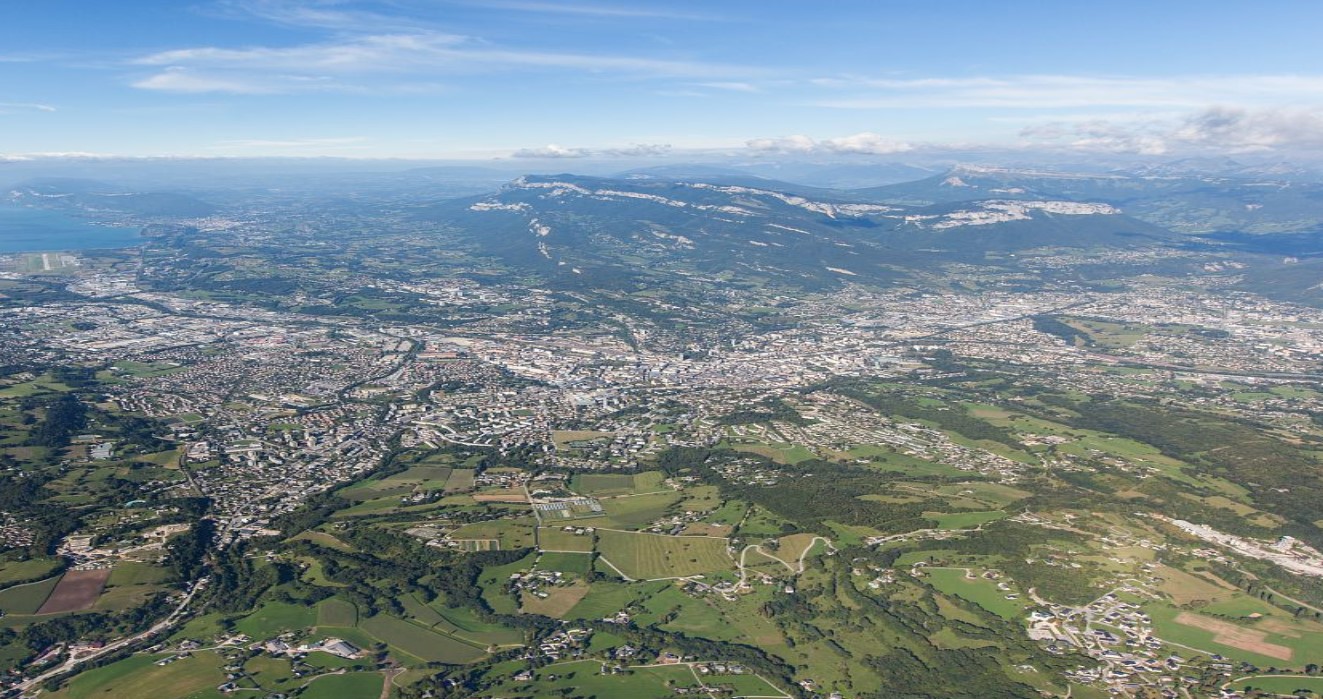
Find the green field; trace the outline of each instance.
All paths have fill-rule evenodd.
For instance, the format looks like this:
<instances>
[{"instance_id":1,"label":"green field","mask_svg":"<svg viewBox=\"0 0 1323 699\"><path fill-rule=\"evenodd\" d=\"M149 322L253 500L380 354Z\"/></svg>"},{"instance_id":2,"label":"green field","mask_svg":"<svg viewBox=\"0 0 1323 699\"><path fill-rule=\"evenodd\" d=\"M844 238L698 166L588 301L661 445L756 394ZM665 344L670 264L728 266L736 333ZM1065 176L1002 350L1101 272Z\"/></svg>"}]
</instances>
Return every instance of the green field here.
<instances>
[{"instance_id":1,"label":"green field","mask_svg":"<svg viewBox=\"0 0 1323 699\"><path fill-rule=\"evenodd\" d=\"M469 491L474 487L475 473L474 469L454 469L445 487L445 492L449 493Z\"/></svg>"},{"instance_id":2,"label":"green field","mask_svg":"<svg viewBox=\"0 0 1323 699\"><path fill-rule=\"evenodd\" d=\"M51 558L35 558L23 561L6 561L0 564L0 585L6 585L26 581L40 580L50 575L61 566L61 561Z\"/></svg>"},{"instance_id":3,"label":"green field","mask_svg":"<svg viewBox=\"0 0 1323 699\"><path fill-rule=\"evenodd\" d=\"M358 618L356 607L353 603L336 597L332 597L319 602L316 608L316 624L320 626L343 627L352 627L356 625Z\"/></svg>"},{"instance_id":4,"label":"green field","mask_svg":"<svg viewBox=\"0 0 1323 699\"><path fill-rule=\"evenodd\" d=\"M1144 606L1144 610L1151 615L1155 635L1169 641L1221 654L1229 658L1246 661L1262 667L1302 668L1305 664L1323 657L1323 627L1314 622L1299 621L1283 616L1270 616L1250 622L1236 622L1221 620L1235 627L1257 632L1254 637L1265 643L1290 649L1292 657L1288 660L1218 641L1214 631L1176 622L1181 610L1166 604L1153 603ZM1210 620L1220 621L1213 617L1205 617Z\"/></svg>"},{"instance_id":5,"label":"green field","mask_svg":"<svg viewBox=\"0 0 1323 699\"><path fill-rule=\"evenodd\" d=\"M591 571L593 558L590 554L580 553L545 553L538 559L537 568L541 570L558 571L565 573L572 573L582 575L586 575Z\"/></svg>"},{"instance_id":6,"label":"green field","mask_svg":"<svg viewBox=\"0 0 1323 699\"><path fill-rule=\"evenodd\" d=\"M794 465L812 459L817 458L815 454L804 447L799 445L786 443L756 443L750 444L732 443L728 446L737 451L742 451L761 455L783 464Z\"/></svg>"},{"instance_id":7,"label":"green field","mask_svg":"<svg viewBox=\"0 0 1323 699\"><path fill-rule=\"evenodd\" d=\"M370 479L355 484L338 492L339 496L352 501L361 501L390 496L399 496L417 492L426 492L444 490L452 474L452 468L444 466L413 466L402 472L379 479Z\"/></svg>"},{"instance_id":8,"label":"green field","mask_svg":"<svg viewBox=\"0 0 1323 699\"><path fill-rule=\"evenodd\" d=\"M484 650L402 619L385 615L379 615L359 621L361 628L391 646L427 662L443 662L453 664L461 664L471 662L485 655Z\"/></svg>"},{"instance_id":9,"label":"green field","mask_svg":"<svg viewBox=\"0 0 1323 699\"><path fill-rule=\"evenodd\" d=\"M679 492L660 492L662 493L607 499L601 503L606 514L605 518L597 518L590 521L590 525L596 527L607 527L625 529L633 529L645 526L662 517L671 506L679 502L682 496Z\"/></svg>"},{"instance_id":10,"label":"green field","mask_svg":"<svg viewBox=\"0 0 1323 699\"><path fill-rule=\"evenodd\" d=\"M655 471L649 471L636 474L602 474L592 473L575 475L571 483L572 489L582 494L597 497L601 497L652 492L662 489L663 473Z\"/></svg>"},{"instance_id":11,"label":"green field","mask_svg":"<svg viewBox=\"0 0 1323 699\"><path fill-rule=\"evenodd\" d=\"M1297 690L1303 690L1323 695L1323 677L1300 677L1262 676L1240 681L1234 683L1234 689L1244 692L1252 688L1261 692L1266 692L1285 696L1294 697Z\"/></svg>"},{"instance_id":12,"label":"green field","mask_svg":"<svg viewBox=\"0 0 1323 699\"><path fill-rule=\"evenodd\" d=\"M0 610L8 614L34 614L46 600L58 582L60 576L54 576L43 581L15 586L0 591Z\"/></svg>"},{"instance_id":13,"label":"green field","mask_svg":"<svg viewBox=\"0 0 1323 699\"><path fill-rule=\"evenodd\" d=\"M235 625L236 630L259 640L269 639L283 632L299 630L314 626L317 622L317 611L311 607L278 602L267 602L251 614L238 621Z\"/></svg>"},{"instance_id":14,"label":"green field","mask_svg":"<svg viewBox=\"0 0 1323 699\"><path fill-rule=\"evenodd\" d=\"M520 683L509 680L494 687L498 696L517 696L532 699L549 699L567 696L608 698L615 697L634 699L669 699L677 696L673 688L697 687L699 683L687 666L636 668L631 673L614 675L601 675L599 661L580 661L559 664L539 669L535 673L533 681Z\"/></svg>"},{"instance_id":15,"label":"green field","mask_svg":"<svg viewBox=\"0 0 1323 699\"><path fill-rule=\"evenodd\" d=\"M170 576L170 571L160 566L144 563L120 562L114 568L107 582L107 587L113 587L155 584L167 580Z\"/></svg>"},{"instance_id":16,"label":"green field","mask_svg":"<svg viewBox=\"0 0 1323 699\"><path fill-rule=\"evenodd\" d=\"M561 527L556 526L544 527L538 528L539 549L546 551L567 551L590 552L594 549L594 536L590 534L578 535L563 531Z\"/></svg>"},{"instance_id":17,"label":"green field","mask_svg":"<svg viewBox=\"0 0 1323 699\"><path fill-rule=\"evenodd\" d=\"M306 690L299 694L300 699L373 699L381 695L384 679L382 674L375 672L351 672L344 674L318 677L309 684Z\"/></svg>"},{"instance_id":18,"label":"green field","mask_svg":"<svg viewBox=\"0 0 1323 699\"><path fill-rule=\"evenodd\" d=\"M525 639L521 630L483 621L470 609L461 607L453 608L445 607L438 599L427 605L442 617L442 621L434 626L437 630L483 646L490 645L508 646L522 644Z\"/></svg>"},{"instance_id":19,"label":"green field","mask_svg":"<svg viewBox=\"0 0 1323 699\"><path fill-rule=\"evenodd\" d=\"M1015 593L999 590L996 586L996 582L982 578L968 579L963 569L943 568L939 569L927 568L925 572L925 580L942 593L956 596L978 605L990 612L1006 619L1015 619L1023 616L1027 603L1026 599L1007 600L1006 595ZM974 569L976 575L981 571Z\"/></svg>"},{"instance_id":20,"label":"green field","mask_svg":"<svg viewBox=\"0 0 1323 699\"><path fill-rule=\"evenodd\" d=\"M95 697L152 697L156 699L184 699L205 690L211 690L226 680L221 668L223 664L213 652L201 652L162 667L154 664L163 656L151 655L139 655L82 673L73 678L64 689L49 696L55 699L91 699Z\"/></svg>"},{"instance_id":21,"label":"green field","mask_svg":"<svg viewBox=\"0 0 1323 699\"><path fill-rule=\"evenodd\" d=\"M726 551L727 539L707 537L679 537L607 530L598 530L598 552L625 575L637 580L699 575L732 570L734 563Z\"/></svg>"},{"instance_id":22,"label":"green field","mask_svg":"<svg viewBox=\"0 0 1323 699\"><path fill-rule=\"evenodd\" d=\"M954 513L923 512L925 518L936 520L938 529L964 529L971 528L1006 517L1006 512L998 510L993 511L969 512Z\"/></svg>"},{"instance_id":23,"label":"green field","mask_svg":"<svg viewBox=\"0 0 1323 699\"><path fill-rule=\"evenodd\" d=\"M499 542L500 549L507 550L529 547L533 546L535 521L532 517L521 517L517 519L497 519L465 525L450 533L449 538L459 540L471 539L484 540L495 540Z\"/></svg>"}]
</instances>

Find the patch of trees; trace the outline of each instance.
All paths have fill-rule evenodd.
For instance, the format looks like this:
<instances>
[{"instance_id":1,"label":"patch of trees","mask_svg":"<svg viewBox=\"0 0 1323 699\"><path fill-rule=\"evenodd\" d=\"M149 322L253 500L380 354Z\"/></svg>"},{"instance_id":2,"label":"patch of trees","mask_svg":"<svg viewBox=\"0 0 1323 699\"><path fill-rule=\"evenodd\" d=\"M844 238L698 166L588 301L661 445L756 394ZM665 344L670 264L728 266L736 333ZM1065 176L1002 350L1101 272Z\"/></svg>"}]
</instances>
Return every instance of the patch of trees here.
<instances>
[{"instance_id":1,"label":"patch of trees","mask_svg":"<svg viewBox=\"0 0 1323 699\"><path fill-rule=\"evenodd\" d=\"M986 440L1000 443L1018 450L1023 449L1023 445L1007 430L969 415L961 405L955 404L948 408L929 407L896 392L876 393L856 382L841 382L832 387L839 393L859 401L888 416L901 416L933 423L945 430L953 431L971 440Z\"/></svg>"},{"instance_id":2,"label":"patch of trees","mask_svg":"<svg viewBox=\"0 0 1323 699\"><path fill-rule=\"evenodd\" d=\"M1314 544L1323 543L1323 537L1311 523L1323 518L1323 502L1316 494L1323 491L1323 470L1310 455L1260 430L1214 415L1174 407L1139 404L1132 402L1094 400L1088 403L1071 406L1080 415L1072 421L1075 426L1116 434L1152 445L1166 455L1200 467L1250 489L1256 502L1262 507L1302 525L1298 531Z\"/></svg>"},{"instance_id":3,"label":"patch of trees","mask_svg":"<svg viewBox=\"0 0 1323 699\"><path fill-rule=\"evenodd\" d=\"M1033 327L1036 331L1060 338L1069 345L1081 344L1087 346L1093 345L1093 338L1086 333L1068 324L1061 321L1058 317L1050 315L1036 315L1031 318Z\"/></svg>"},{"instance_id":4,"label":"patch of trees","mask_svg":"<svg viewBox=\"0 0 1323 699\"><path fill-rule=\"evenodd\" d=\"M31 432L31 441L34 445L57 449L68 446L73 435L85 428L87 424L87 408L75 395L66 393L61 395L47 405L45 416Z\"/></svg>"},{"instance_id":5,"label":"patch of trees","mask_svg":"<svg viewBox=\"0 0 1323 699\"><path fill-rule=\"evenodd\" d=\"M275 586L294 581L296 576L291 564L280 561L273 561L261 567L255 567L248 555L248 546L240 542L217 555L212 571L212 582L209 590L211 598L210 608L227 613L247 611L255 607L262 595Z\"/></svg>"},{"instance_id":6,"label":"patch of trees","mask_svg":"<svg viewBox=\"0 0 1323 699\"><path fill-rule=\"evenodd\" d=\"M773 398L761 402L753 406L730 413L718 419L718 424L729 425L736 425L762 423L774 421L784 422L797 425L804 425L810 422L791 406L780 398Z\"/></svg>"},{"instance_id":7,"label":"patch of trees","mask_svg":"<svg viewBox=\"0 0 1323 699\"><path fill-rule=\"evenodd\" d=\"M861 496L886 492L893 477L877 471L819 460L800 462L793 472L779 470L770 461L762 460L769 470L777 470L783 475L777 484L772 486L742 484L726 480L713 467L724 461L760 458L728 451L711 451L692 448L671 449L660 456L659 462L663 469L671 472L690 467L707 481L719 485L725 498L745 500L760 505L805 529L827 534L832 533L827 521L875 528L884 532L900 532L933 527L937 523L922 516L923 511L932 509L932 503L925 501L913 503L890 503L859 499Z\"/></svg>"},{"instance_id":8,"label":"patch of trees","mask_svg":"<svg viewBox=\"0 0 1323 699\"><path fill-rule=\"evenodd\" d=\"M173 572L177 580L188 581L196 579L204 568L204 559L216 535L215 522L210 519L199 519L188 531L170 540L166 546L168 554L166 562Z\"/></svg>"}]
</instances>

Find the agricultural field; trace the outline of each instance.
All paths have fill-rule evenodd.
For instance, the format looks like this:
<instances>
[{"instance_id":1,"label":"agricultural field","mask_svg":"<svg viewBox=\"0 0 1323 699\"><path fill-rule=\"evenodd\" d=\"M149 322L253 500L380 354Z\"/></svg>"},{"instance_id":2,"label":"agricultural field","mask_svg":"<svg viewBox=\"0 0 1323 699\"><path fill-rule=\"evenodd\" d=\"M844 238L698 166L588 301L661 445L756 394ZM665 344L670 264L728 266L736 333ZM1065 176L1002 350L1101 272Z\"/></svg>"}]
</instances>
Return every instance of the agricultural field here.
<instances>
[{"instance_id":1,"label":"agricultural field","mask_svg":"<svg viewBox=\"0 0 1323 699\"><path fill-rule=\"evenodd\" d=\"M590 534L577 534L565 531L559 526L544 526L538 528L537 533L540 551L551 551L590 552L594 550L594 536Z\"/></svg>"},{"instance_id":2,"label":"agricultural field","mask_svg":"<svg viewBox=\"0 0 1323 699\"><path fill-rule=\"evenodd\" d=\"M398 497L418 493L424 493L445 490L453 471L448 466L413 466L402 472L390 475L384 478L366 480L339 491L338 495L347 500L358 502L388 497Z\"/></svg>"},{"instance_id":3,"label":"agricultural field","mask_svg":"<svg viewBox=\"0 0 1323 699\"><path fill-rule=\"evenodd\" d=\"M479 522L463 526L451 532L447 538L454 540L498 541L500 550L510 550L534 546L534 535L535 521L530 517L521 517L517 519L501 519Z\"/></svg>"},{"instance_id":4,"label":"agricultural field","mask_svg":"<svg viewBox=\"0 0 1323 699\"><path fill-rule=\"evenodd\" d=\"M48 577L58 569L63 564L56 558L33 558L28 560L0 562L0 586L6 586L16 583L39 580Z\"/></svg>"},{"instance_id":5,"label":"agricultural field","mask_svg":"<svg viewBox=\"0 0 1323 699\"><path fill-rule=\"evenodd\" d=\"M379 615L360 620L359 627L390 646L425 662L442 662L457 664L471 662L485 655L484 650L421 626L398 618L385 615Z\"/></svg>"},{"instance_id":6,"label":"agricultural field","mask_svg":"<svg viewBox=\"0 0 1323 699\"><path fill-rule=\"evenodd\" d=\"M1178 609L1173 606L1153 603L1144 607L1152 618L1155 633L1166 640L1252 663L1262 667L1293 667L1323 656L1323 626L1317 622L1292 619L1289 615L1276 614L1255 619L1232 620L1203 613Z\"/></svg>"},{"instance_id":7,"label":"agricultural field","mask_svg":"<svg viewBox=\"0 0 1323 699\"><path fill-rule=\"evenodd\" d=\"M1011 591L998 590L997 581L981 578L982 571L972 569L973 574L977 577L971 578L965 569L951 568L930 568L924 568L924 580L942 593L956 596L978 605L990 612L1005 619L1017 619L1023 617L1028 601L1013 586ZM1016 595L1019 599L1007 599L1007 595Z\"/></svg>"},{"instance_id":8,"label":"agricultural field","mask_svg":"<svg viewBox=\"0 0 1323 699\"><path fill-rule=\"evenodd\" d=\"M603 474L593 473L577 474L571 481L571 487L575 492L594 497L607 497L621 495L630 495L654 492L663 489L663 474L657 471L646 471L635 474Z\"/></svg>"},{"instance_id":9,"label":"agricultural field","mask_svg":"<svg viewBox=\"0 0 1323 699\"><path fill-rule=\"evenodd\" d=\"M235 629L254 638L261 639L271 638L283 632L304 630L317 624L318 611L311 607L274 601L266 603L255 611L236 622Z\"/></svg>"},{"instance_id":10,"label":"agricultural field","mask_svg":"<svg viewBox=\"0 0 1323 699\"><path fill-rule=\"evenodd\" d=\"M793 465L818 457L804 446L787 443L747 443L731 442L730 447L737 451L741 451L755 454L769 458L779 463Z\"/></svg>"},{"instance_id":11,"label":"agricultural field","mask_svg":"<svg viewBox=\"0 0 1323 699\"><path fill-rule=\"evenodd\" d=\"M536 565L538 570L558 571L565 573L572 573L578 575L586 575L591 571L593 560L592 554L576 553L553 553L540 554Z\"/></svg>"},{"instance_id":12,"label":"agricultural field","mask_svg":"<svg viewBox=\"0 0 1323 699\"><path fill-rule=\"evenodd\" d=\"M579 580L565 586L557 586L547 587L539 592L548 596L542 597L529 593L521 594L521 612L526 613L539 614L555 618L562 618L582 600L589 592L589 583Z\"/></svg>"},{"instance_id":13,"label":"agricultural field","mask_svg":"<svg viewBox=\"0 0 1323 699\"><path fill-rule=\"evenodd\" d=\"M353 603L336 597L331 597L319 603L316 608L316 626L321 627L341 627L348 628L356 626L358 619L357 609Z\"/></svg>"},{"instance_id":14,"label":"agricultural field","mask_svg":"<svg viewBox=\"0 0 1323 699\"><path fill-rule=\"evenodd\" d=\"M606 516L588 520L588 526L626 529L636 529L645 526L662 517L673 506L681 501L681 493L672 491L652 494L605 499L601 503Z\"/></svg>"},{"instance_id":15,"label":"agricultural field","mask_svg":"<svg viewBox=\"0 0 1323 699\"><path fill-rule=\"evenodd\" d=\"M924 517L935 520L939 529L964 529L976 527L1007 516L1006 512L998 510L990 511L963 512L957 513L933 512L923 512Z\"/></svg>"},{"instance_id":16,"label":"agricultural field","mask_svg":"<svg viewBox=\"0 0 1323 699\"><path fill-rule=\"evenodd\" d=\"M644 580L709 574L730 571L733 567L733 561L727 551L728 540L718 538L669 536L598 529L597 551L623 574L635 580Z\"/></svg>"},{"instance_id":17,"label":"agricultural field","mask_svg":"<svg viewBox=\"0 0 1323 699\"><path fill-rule=\"evenodd\" d=\"M30 615L36 613L49 597L59 581L60 577L52 577L41 581L13 586L0 591L0 611L10 614Z\"/></svg>"},{"instance_id":18,"label":"agricultural field","mask_svg":"<svg viewBox=\"0 0 1323 699\"><path fill-rule=\"evenodd\" d=\"M110 588L143 585L151 585L164 582L169 579L170 573L166 568L157 565L133 562L119 562L112 570L106 584Z\"/></svg>"},{"instance_id":19,"label":"agricultural field","mask_svg":"<svg viewBox=\"0 0 1323 699\"><path fill-rule=\"evenodd\" d=\"M384 676L377 672L352 672L339 675L330 675L319 677L311 682L304 691L299 694L300 699L344 699L350 697L362 697L369 699L380 695L382 691Z\"/></svg>"},{"instance_id":20,"label":"agricultural field","mask_svg":"<svg viewBox=\"0 0 1323 699\"><path fill-rule=\"evenodd\" d=\"M153 655L136 655L121 661L76 675L61 691L49 695L54 699L92 699L102 697L151 697L159 699L186 699L205 690L211 690L225 681L225 673L220 669L224 663L213 652L199 652L188 658L176 661L162 667L155 664L162 657Z\"/></svg>"},{"instance_id":21,"label":"agricultural field","mask_svg":"<svg viewBox=\"0 0 1323 699\"><path fill-rule=\"evenodd\" d=\"M1260 692L1290 697L1300 696L1299 692L1311 692L1315 694L1323 694L1323 677L1283 676L1266 675L1237 680L1232 687L1238 691L1247 692L1254 689Z\"/></svg>"}]
</instances>

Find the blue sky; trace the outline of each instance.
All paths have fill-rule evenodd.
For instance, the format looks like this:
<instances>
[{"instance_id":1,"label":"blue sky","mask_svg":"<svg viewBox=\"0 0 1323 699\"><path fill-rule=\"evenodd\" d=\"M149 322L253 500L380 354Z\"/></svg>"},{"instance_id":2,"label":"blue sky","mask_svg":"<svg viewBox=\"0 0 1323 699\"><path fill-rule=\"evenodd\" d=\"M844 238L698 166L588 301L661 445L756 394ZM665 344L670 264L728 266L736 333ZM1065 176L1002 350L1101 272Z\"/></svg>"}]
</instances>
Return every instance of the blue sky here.
<instances>
[{"instance_id":1,"label":"blue sky","mask_svg":"<svg viewBox=\"0 0 1323 699\"><path fill-rule=\"evenodd\" d=\"M1323 150L1323 56L1316 33L1323 24L1323 2L1169 0L1137 2L876 0L675 2L516 0L195 0L157 1L15 0L0 5L0 154L87 153L115 155L541 158L678 156L695 150L750 154L896 157L907 152L977 146L1175 155L1184 153L1303 153Z\"/></svg>"}]
</instances>

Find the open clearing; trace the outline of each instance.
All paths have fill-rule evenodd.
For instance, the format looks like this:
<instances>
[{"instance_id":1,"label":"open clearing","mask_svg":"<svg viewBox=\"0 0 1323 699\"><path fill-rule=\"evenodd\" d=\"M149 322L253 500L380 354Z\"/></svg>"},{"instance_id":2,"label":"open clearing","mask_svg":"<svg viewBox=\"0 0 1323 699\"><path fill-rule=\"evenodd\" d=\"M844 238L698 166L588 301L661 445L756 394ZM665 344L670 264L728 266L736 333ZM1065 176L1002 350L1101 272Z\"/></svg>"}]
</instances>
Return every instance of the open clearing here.
<instances>
[{"instance_id":1,"label":"open clearing","mask_svg":"<svg viewBox=\"0 0 1323 699\"><path fill-rule=\"evenodd\" d=\"M610 530L598 530L598 552L624 574L634 579L654 579L690 576L731 570L734 564L727 552L728 540L719 538L670 536Z\"/></svg>"},{"instance_id":2,"label":"open clearing","mask_svg":"<svg viewBox=\"0 0 1323 699\"><path fill-rule=\"evenodd\" d=\"M312 681L308 688L298 696L302 699L340 699L361 697L367 699L380 696L383 686L383 675L376 672L351 672L344 674L321 676Z\"/></svg>"},{"instance_id":3,"label":"open clearing","mask_svg":"<svg viewBox=\"0 0 1323 699\"><path fill-rule=\"evenodd\" d=\"M524 613L539 614L555 618L562 618L586 596L590 588L589 583L579 580L568 586L547 588L540 591L548 595L545 599L527 592L522 595L521 606Z\"/></svg>"},{"instance_id":4,"label":"open clearing","mask_svg":"<svg viewBox=\"0 0 1323 699\"><path fill-rule=\"evenodd\" d=\"M84 610L89 608L95 603L111 574L111 569L99 569L97 570L76 570L67 572L60 580L50 595L38 610L37 614L53 614Z\"/></svg>"},{"instance_id":5,"label":"open clearing","mask_svg":"<svg viewBox=\"0 0 1323 699\"><path fill-rule=\"evenodd\" d=\"M1291 648L1266 641L1266 633L1242 627L1232 623L1188 612L1182 612L1175 617L1176 623L1213 633L1213 642L1285 661L1291 660L1294 654Z\"/></svg>"},{"instance_id":6,"label":"open clearing","mask_svg":"<svg viewBox=\"0 0 1323 699\"><path fill-rule=\"evenodd\" d=\"M379 615L361 621L359 627L388 644L408 654L428 662L442 662L456 664L472 662L485 655L485 651L451 637L440 634L416 624L398 618L385 615Z\"/></svg>"},{"instance_id":7,"label":"open clearing","mask_svg":"<svg viewBox=\"0 0 1323 699\"><path fill-rule=\"evenodd\" d=\"M163 667L154 664L160 657L149 655L139 655L82 673L73 678L65 689L52 695L61 699L89 699L93 697L153 697L157 699L181 699L214 687L226 681L220 662L214 652L200 652L191 657L179 660Z\"/></svg>"},{"instance_id":8,"label":"open clearing","mask_svg":"<svg viewBox=\"0 0 1323 699\"><path fill-rule=\"evenodd\" d=\"M1156 573L1163 581L1159 589L1170 596L1174 604L1180 606L1198 602L1210 603L1229 599L1237 595L1237 589L1233 586L1219 586L1205 579L1168 566L1158 566Z\"/></svg>"},{"instance_id":9,"label":"open clearing","mask_svg":"<svg viewBox=\"0 0 1323 699\"><path fill-rule=\"evenodd\" d=\"M331 597L320 602L317 606L317 626L352 627L356 625L358 618L356 607L352 602L335 597Z\"/></svg>"},{"instance_id":10,"label":"open clearing","mask_svg":"<svg viewBox=\"0 0 1323 699\"><path fill-rule=\"evenodd\" d=\"M634 474L607 474L589 473L576 475L572 481L572 487L576 492L597 497L604 497L651 492L662 489L663 474L655 470Z\"/></svg>"},{"instance_id":11,"label":"open clearing","mask_svg":"<svg viewBox=\"0 0 1323 699\"><path fill-rule=\"evenodd\" d=\"M8 614L17 614L28 615L36 613L46 600L59 581L59 577L53 577L42 581L10 587L0 592L0 610Z\"/></svg>"},{"instance_id":12,"label":"open clearing","mask_svg":"<svg viewBox=\"0 0 1323 699\"><path fill-rule=\"evenodd\" d=\"M1005 598L1016 593L998 589L997 582L983 578L975 570L975 577L969 578L965 570L952 568L929 568L924 570L926 579L934 588L945 594L956 596L978 605L990 612L1006 619L1016 619L1023 615L1026 604L1024 598L1008 599Z\"/></svg>"},{"instance_id":13,"label":"open clearing","mask_svg":"<svg viewBox=\"0 0 1323 699\"><path fill-rule=\"evenodd\" d=\"M544 551L579 552L592 552L594 545L594 536L590 534L576 534L564 531L561 527L540 527L538 531L539 548Z\"/></svg>"}]
</instances>

